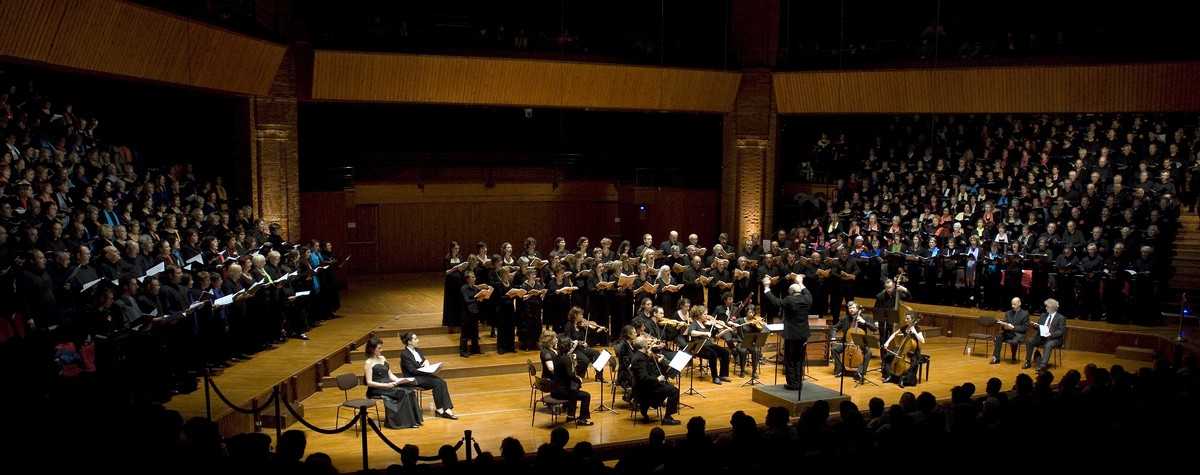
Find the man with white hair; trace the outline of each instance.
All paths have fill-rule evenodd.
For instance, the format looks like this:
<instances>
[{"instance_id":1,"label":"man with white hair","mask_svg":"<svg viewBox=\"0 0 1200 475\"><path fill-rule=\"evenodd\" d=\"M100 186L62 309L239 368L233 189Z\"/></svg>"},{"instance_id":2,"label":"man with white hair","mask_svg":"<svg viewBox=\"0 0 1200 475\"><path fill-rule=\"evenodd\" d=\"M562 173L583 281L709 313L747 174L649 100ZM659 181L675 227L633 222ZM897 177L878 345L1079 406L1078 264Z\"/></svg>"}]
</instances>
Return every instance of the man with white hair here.
<instances>
[{"instance_id":1,"label":"man with white hair","mask_svg":"<svg viewBox=\"0 0 1200 475\"><path fill-rule=\"evenodd\" d=\"M790 390L801 391L803 380L804 346L809 336L808 316L812 301L812 295L803 284L804 278L803 274L795 274L794 283L788 287L788 295L782 299L772 294L770 287L770 277L763 277L764 296L774 305L782 310L784 321L784 349L786 389Z\"/></svg>"},{"instance_id":2,"label":"man with white hair","mask_svg":"<svg viewBox=\"0 0 1200 475\"><path fill-rule=\"evenodd\" d=\"M1059 307L1058 301L1054 299L1048 299L1044 301L1046 312L1039 323L1030 323L1038 328L1038 334L1028 341L1026 348L1026 356L1023 369L1031 368L1031 360L1034 356L1035 350L1039 352L1037 372L1044 371L1048 365L1050 354L1053 348L1061 348L1066 326L1066 318L1057 312Z\"/></svg>"}]
</instances>

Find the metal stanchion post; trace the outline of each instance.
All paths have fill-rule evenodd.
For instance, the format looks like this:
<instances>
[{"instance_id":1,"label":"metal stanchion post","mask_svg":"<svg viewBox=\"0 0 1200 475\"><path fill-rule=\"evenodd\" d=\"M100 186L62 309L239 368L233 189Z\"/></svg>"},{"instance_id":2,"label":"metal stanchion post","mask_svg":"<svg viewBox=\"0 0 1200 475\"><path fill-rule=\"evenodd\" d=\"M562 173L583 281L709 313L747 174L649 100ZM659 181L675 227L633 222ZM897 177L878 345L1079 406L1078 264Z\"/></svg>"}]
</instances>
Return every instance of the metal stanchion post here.
<instances>
[{"instance_id":1,"label":"metal stanchion post","mask_svg":"<svg viewBox=\"0 0 1200 475\"><path fill-rule=\"evenodd\" d=\"M203 375L204 383L204 391L205 403L206 417L211 423L212 419L211 401L210 390L210 378L209 369L205 368Z\"/></svg>"},{"instance_id":2,"label":"metal stanchion post","mask_svg":"<svg viewBox=\"0 0 1200 475\"><path fill-rule=\"evenodd\" d=\"M466 447L465 457L467 463L471 463L473 457L472 452L473 448L472 431L470 430L464 430L464 443Z\"/></svg>"},{"instance_id":3,"label":"metal stanchion post","mask_svg":"<svg viewBox=\"0 0 1200 475\"><path fill-rule=\"evenodd\" d=\"M368 428L366 408L362 407L359 411L359 415L361 427L361 445L362 467L363 473L369 470L367 439L368 434L367 432Z\"/></svg>"},{"instance_id":4,"label":"metal stanchion post","mask_svg":"<svg viewBox=\"0 0 1200 475\"><path fill-rule=\"evenodd\" d=\"M283 427L281 419L280 402L281 395L279 390L279 386L275 386L273 389L274 397L274 416L276 432L275 444L278 445L281 438Z\"/></svg>"}]
</instances>

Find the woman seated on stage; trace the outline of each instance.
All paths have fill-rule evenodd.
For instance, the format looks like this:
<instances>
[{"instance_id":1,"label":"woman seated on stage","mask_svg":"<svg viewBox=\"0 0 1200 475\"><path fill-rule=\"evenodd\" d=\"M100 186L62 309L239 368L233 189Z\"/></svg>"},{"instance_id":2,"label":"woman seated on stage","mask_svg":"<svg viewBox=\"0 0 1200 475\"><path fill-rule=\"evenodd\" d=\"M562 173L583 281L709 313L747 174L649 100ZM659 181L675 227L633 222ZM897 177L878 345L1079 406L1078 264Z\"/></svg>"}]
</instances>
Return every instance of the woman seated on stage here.
<instances>
[{"instance_id":1,"label":"woman seated on stage","mask_svg":"<svg viewBox=\"0 0 1200 475\"><path fill-rule=\"evenodd\" d=\"M881 368L884 375L884 382L893 382L898 384L902 387L915 384L917 372L921 358L921 350L920 345L925 343L924 336L917 325L911 313L909 313L884 343L883 347ZM903 359L907 364L895 365L900 368L906 368L901 372L894 370L892 362L898 358ZM899 348L906 335L910 338L909 342L914 343L903 348Z\"/></svg>"},{"instance_id":2,"label":"woman seated on stage","mask_svg":"<svg viewBox=\"0 0 1200 475\"><path fill-rule=\"evenodd\" d=\"M551 331L543 333L541 344L542 348L540 356L543 367L542 377L549 380L551 388L550 395L555 398L567 401L567 422L574 420L578 426L589 426L594 424L590 421L590 393L581 390L582 380L576 375L573 347L574 343L569 340L559 340L558 336ZM577 406L579 406L579 419L575 418Z\"/></svg>"},{"instance_id":3,"label":"woman seated on stage","mask_svg":"<svg viewBox=\"0 0 1200 475\"><path fill-rule=\"evenodd\" d=\"M366 344L365 349L368 356L364 364L364 372L368 388L367 398L382 399L386 409L385 427L394 429L418 427L422 425L422 415L413 390L405 386L415 383L415 378L400 378L392 372L382 352L383 343L380 338L372 335Z\"/></svg>"},{"instance_id":4,"label":"woman seated on stage","mask_svg":"<svg viewBox=\"0 0 1200 475\"><path fill-rule=\"evenodd\" d=\"M419 337L414 333L409 332L402 335L402 340L406 347L400 358L403 374L407 377L414 379L414 386L432 391L436 410L435 414L439 417L450 419L458 419L453 413L453 406L446 382L437 374L423 372L421 368L425 368L431 364L418 349Z\"/></svg>"}]
</instances>

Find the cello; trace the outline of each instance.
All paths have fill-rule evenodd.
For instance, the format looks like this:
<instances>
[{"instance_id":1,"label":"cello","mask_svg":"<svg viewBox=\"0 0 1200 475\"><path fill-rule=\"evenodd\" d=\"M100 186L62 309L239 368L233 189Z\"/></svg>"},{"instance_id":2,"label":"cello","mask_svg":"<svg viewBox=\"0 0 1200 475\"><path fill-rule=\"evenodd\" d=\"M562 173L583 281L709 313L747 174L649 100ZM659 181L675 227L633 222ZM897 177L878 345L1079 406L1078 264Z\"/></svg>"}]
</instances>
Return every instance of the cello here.
<instances>
[{"instance_id":1,"label":"cello","mask_svg":"<svg viewBox=\"0 0 1200 475\"><path fill-rule=\"evenodd\" d=\"M865 331L858 326L858 316L848 317L846 318L852 318L852 323L844 332L842 336L842 340L844 344L844 348L841 356L842 360L843 368L858 368L862 363L864 358L863 349L854 341L865 341Z\"/></svg>"},{"instance_id":2,"label":"cello","mask_svg":"<svg viewBox=\"0 0 1200 475\"><path fill-rule=\"evenodd\" d=\"M920 354L920 341L911 334L909 329L915 328L921 318L920 314L913 318L910 308L906 306L909 322L896 331L902 333L902 338L892 338L884 350L893 357L888 363L889 374L900 378L901 385L904 386L904 380L916 364L916 360Z\"/></svg>"}]
</instances>

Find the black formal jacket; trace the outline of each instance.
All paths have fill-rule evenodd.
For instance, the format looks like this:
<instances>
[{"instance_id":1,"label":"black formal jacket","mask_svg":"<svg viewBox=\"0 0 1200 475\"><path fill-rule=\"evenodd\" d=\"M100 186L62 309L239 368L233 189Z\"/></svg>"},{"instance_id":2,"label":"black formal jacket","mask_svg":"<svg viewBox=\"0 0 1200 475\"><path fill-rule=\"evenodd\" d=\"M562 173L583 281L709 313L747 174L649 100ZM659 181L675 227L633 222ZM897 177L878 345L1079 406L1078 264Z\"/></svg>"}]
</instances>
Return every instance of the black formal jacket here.
<instances>
[{"instance_id":1,"label":"black formal jacket","mask_svg":"<svg viewBox=\"0 0 1200 475\"><path fill-rule=\"evenodd\" d=\"M1029 321L1029 313L1025 309L1014 311L1010 309L1004 313L1004 321L1013 325L1014 329L1010 331L1019 334L1024 334L1027 329ZM1009 330L1003 330L1007 332Z\"/></svg>"},{"instance_id":2,"label":"black formal jacket","mask_svg":"<svg viewBox=\"0 0 1200 475\"><path fill-rule=\"evenodd\" d=\"M470 286L469 284L464 284L461 289L461 291L465 304L465 308L468 312L470 314L478 315L480 311L478 302L475 297L479 290Z\"/></svg>"},{"instance_id":3,"label":"black formal jacket","mask_svg":"<svg viewBox=\"0 0 1200 475\"><path fill-rule=\"evenodd\" d=\"M400 356L401 369L404 377L427 376L431 375L417 371L424 363L426 359L419 349L416 350L419 359L412 354L412 350L405 348L402 352Z\"/></svg>"},{"instance_id":4,"label":"black formal jacket","mask_svg":"<svg viewBox=\"0 0 1200 475\"><path fill-rule=\"evenodd\" d=\"M808 339L810 332L808 321L809 311L813 300L809 289L805 288L799 293L789 295L781 300L771 292L764 292L764 296L775 306L782 308L784 321L783 337L790 340L801 339Z\"/></svg>"},{"instance_id":5,"label":"black formal jacket","mask_svg":"<svg viewBox=\"0 0 1200 475\"><path fill-rule=\"evenodd\" d=\"M1057 313L1050 325L1050 336L1046 339L1053 340L1061 340L1065 334L1066 324L1066 317L1060 313ZM1043 325L1050 314L1045 314L1040 318L1040 323Z\"/></svg>"}]
</instances>

